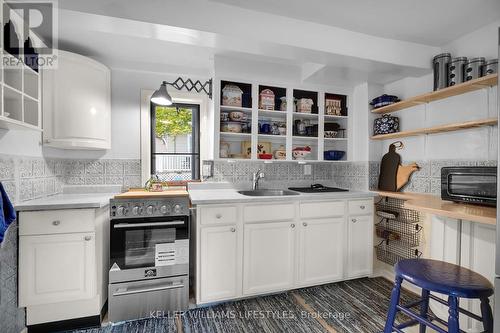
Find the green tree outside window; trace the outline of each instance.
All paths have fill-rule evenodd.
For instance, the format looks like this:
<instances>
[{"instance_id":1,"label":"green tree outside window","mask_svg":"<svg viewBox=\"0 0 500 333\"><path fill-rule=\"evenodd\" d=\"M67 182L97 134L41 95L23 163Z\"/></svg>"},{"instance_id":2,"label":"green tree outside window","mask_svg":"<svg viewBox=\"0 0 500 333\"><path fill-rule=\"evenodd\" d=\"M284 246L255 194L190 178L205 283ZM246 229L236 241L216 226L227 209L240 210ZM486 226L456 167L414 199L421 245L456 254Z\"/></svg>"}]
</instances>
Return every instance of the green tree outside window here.
<instances>
[{"instance_id":1,"label":"green tree outside window","mask_svg":"<svg viewBox=\"0 0 500 333\"><path fill-rule=\"evenodd\" d=\"M163 141L166 146L168 137L172 138L174 151L176 153L176 137L182 135L190 134L192 131L192 114L191 109L170 107L164 107L156 106L156 124L155 133L157 137Z\"/></svg>"}]
</instances>

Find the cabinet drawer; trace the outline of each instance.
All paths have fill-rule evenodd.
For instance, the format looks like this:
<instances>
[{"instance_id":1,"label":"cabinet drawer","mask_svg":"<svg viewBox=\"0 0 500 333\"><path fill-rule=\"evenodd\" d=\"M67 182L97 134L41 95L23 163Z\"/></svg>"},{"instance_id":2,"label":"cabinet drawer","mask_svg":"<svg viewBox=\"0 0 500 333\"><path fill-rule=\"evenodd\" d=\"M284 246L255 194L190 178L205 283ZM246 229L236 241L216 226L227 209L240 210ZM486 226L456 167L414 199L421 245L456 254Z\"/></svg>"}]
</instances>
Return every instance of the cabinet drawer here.
<instances>
[{"instance_id":1,"label":"cabinet drawer","mask_svg":"<svg viewBox=\"0 0 500 333\"><path fill-rule=\"evenodd\" d=\"M251 205L244 207L243 218L244 216L244 222L257 222L280 221L284 221L291 220L295 218L295 208L294 204L278 204L266 205L260 204L258 205Z\"/></svg>"},{"instance_id":2,"label":"cabinet drawer","mask_svg":"<svg viewBox=\"0 0 500 333\"><path fill-rule=\"evenodd\" d=\"M362 215L364 215L371 214L373 210L373 200L356 200L352 201L349 201L349 214Z\"/></svg>"},{"instance_id":3,"label":"cabinet drawer","mask_svg":"<svg viewBox=\"0 0 500 333\"><path fill-rule=\"evenodd\" d=\"M345 203L342 201L332 201L328 202L304 202L300 204L300 218L318 218L338 216L343 216L345 213Z\"/></svg>"},{"instance_id":4,"label":"cabinet drawer","mask_svg":"<svg viewBox=\"0 0 500 333\"><path fill-rule=\"evenodd\" d=\"M205 206L200 208L199 212L200 216L202 225L217 224L225 224L236 223L238 219L238 212L236 206Z\"/></svg>"},{"instance_id":5,"label":"cabinet drawer","mask_svg":"<svg viewBox=\"0 0 500 333\"><path fill-rule=\"evenodd\" d=\"M69 209L67 210L56 210L38 211L20 212L19 217L19 235L34 235L53 234L68 233L91 232L95 231L94 223L95 217L95 209Z\"/></svg>"}]
</instances>

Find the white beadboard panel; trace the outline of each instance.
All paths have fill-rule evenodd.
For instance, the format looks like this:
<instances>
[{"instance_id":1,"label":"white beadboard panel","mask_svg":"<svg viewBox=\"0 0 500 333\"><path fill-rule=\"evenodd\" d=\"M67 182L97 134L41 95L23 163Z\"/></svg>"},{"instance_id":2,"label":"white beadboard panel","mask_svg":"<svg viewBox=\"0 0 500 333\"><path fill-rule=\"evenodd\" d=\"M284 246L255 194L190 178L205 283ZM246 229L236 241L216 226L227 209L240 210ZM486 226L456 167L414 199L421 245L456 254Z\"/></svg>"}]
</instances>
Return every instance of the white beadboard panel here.
<instances>
[{"instance_id":1,"label":"white beadboard panel","mask_svg":"<svg viewBox=\"0 0 500 333\"><path fill-rule=\"evenodd\" d=\"M431 160L438 159L468 159L487 160L489 156L489 129L486 127L447 133L428 135L426 158Z\"/></svg>"},{"instance_id":2,"label":"white beadboard panel","mask_svg":"<svg viewBox=\"0 0 500 333\"><path fill-rule=\"evenodd\" d=\"M427 116L426 127L436 126L446 124L488 118L488 90L486 89L479 90L429 103L427 105Z\"/></svg>"},{"instance_id":3,"label":"white beadboard panel","mask_svg":"<svg viewBox=\"0 0 500 333\"><path fill-rule=\"evenodd\" d=\"M498 115L498 90L497 86L493 86L495 87L490 87L488 90L489 95L488 93L489 110L488 117L497 117Z\"/></svg>"},{"instance_id":4,"label":"white beadboard panel","mask_svg":"<svg viewBox=\"0 0 500 333\"><path fill-rule=\"evenodd\" d=\"M423 105L418 105L410 108L399 111L391 114L393 116L399 117L400 125L400 130L403 131L421 128L426 126L426 121L425 123L426 117L425 113L426 111L426 104L421 104Z\"/></svg>"},{"instance_id":5,"label":"white beadboard panel","mask_svg":"<svg viewBox=\"0 0 500 333\"><path fill-rule=\"evenodd\" d=\"M427 159L425 155L425 140L426 140L425 136L418 136L416 137L411 137L403 138L399 140L385 140L382 151L385 155L389 150L390 144L396 141L400 141L404 143L404 147L402 150L398 150L397 153L401 156L402 160L406 161L423 160ZM380 159L383 157L381 155Z\"/></svg>"},{"instance_id":6,"label":"white beadboard panel","mask_svg":"<svg viewBox=\"0 0 500 333\"><path fill-rule=\"evenodd\" d=\"M489 134L489 145L488 160L498 160L498 126L493 126L495 127L490 127Z\"/></svg>"}]
</instances>

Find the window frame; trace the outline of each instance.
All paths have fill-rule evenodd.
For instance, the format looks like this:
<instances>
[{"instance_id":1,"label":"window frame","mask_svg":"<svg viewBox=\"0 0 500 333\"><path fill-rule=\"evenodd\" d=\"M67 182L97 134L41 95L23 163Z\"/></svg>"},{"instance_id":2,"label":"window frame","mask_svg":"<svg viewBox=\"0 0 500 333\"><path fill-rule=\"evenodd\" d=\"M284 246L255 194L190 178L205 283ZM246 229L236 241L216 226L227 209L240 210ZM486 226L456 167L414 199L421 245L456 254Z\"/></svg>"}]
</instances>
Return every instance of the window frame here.
<instances>
[{"instance_id":1,"label":"window frame","mask_svg":"<svg viewBox=\"0 0 500 333\"><path fill-rule=\"evenodd\" d=\"M157 105L151 102L150 103L150 157L149 155L150 163L150 171L152 175L156 174L156 161L155 156L160 155L168 156L183 155L188 155L192 156L191 175L191 180L182 180L182 182L197 181L201 179L201 143L200 139L201 133L201 126L200 119L201 105L193 103L173 103L170 107L174 107L178 109L182 107L193 110L193 116L192 133L196 133L196 135L192 135L191 142L192 150L196 152L168 153L159 153L155 152L155 148L156 144L155 139L156 109Z\"/></svg>"}]
</instances>

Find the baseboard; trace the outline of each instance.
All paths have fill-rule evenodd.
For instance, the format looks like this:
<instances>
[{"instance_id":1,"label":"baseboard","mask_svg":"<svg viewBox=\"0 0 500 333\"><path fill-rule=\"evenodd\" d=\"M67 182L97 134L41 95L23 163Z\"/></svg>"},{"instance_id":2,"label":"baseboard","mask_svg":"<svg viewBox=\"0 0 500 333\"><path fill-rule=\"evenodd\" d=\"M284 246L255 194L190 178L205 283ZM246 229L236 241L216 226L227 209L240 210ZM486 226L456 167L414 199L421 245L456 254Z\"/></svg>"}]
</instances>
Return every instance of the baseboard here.
<instances>
[{"instance_id":1,"label":"baseboard","mask_svg":"<svg viewBox=\"0 0 500 333\"><path fill-rule=\"evenodd\" d=\"M27 333L36 333L57 332L68 331L78 329L86 328L101 327L101 315L96 316L87 317L56 321L52 322L27 326Z\"/></svg>"}]
</instances>

